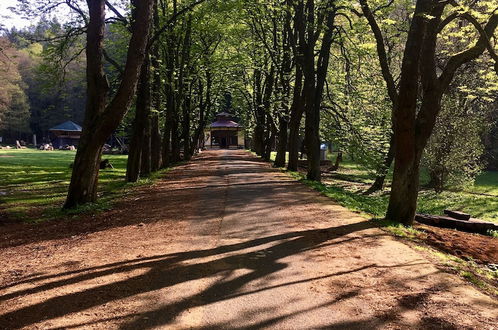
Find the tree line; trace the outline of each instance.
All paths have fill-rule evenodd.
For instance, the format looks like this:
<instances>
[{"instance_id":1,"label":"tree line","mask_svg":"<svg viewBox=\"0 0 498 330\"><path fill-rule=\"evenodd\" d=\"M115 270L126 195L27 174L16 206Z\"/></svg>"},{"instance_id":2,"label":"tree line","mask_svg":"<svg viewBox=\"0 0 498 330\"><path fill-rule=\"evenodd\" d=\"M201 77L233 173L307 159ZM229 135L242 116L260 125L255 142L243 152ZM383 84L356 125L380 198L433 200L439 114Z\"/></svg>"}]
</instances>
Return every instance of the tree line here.
<instances>
[{"instance_id":1,"label":"tree line","mask_svg":"<svg viewBox=\"0 0 498 330\"><path fill-rule=\"evenodd\" d=\"M128 122L130 141L126 179L131 182L183 159L189 160L202 142L204 129L217 110L230 103L231 110L250 131L251 149L267 161L276 150L275 166L297 171L299 155L303 145L307 156L307 179L321 181L320 144L329 141L340 151L346 152L370 169L376 179L367 194L382 189L388 172L393 171L389 205L386 216L390 220L411 225L416 211L421 167L428 168L432 186L440 190L450 179L457 183L472 179L482 167L482 157L486 147L492 160L496 128L497 57L494 46L495 29L498 24L498 1L378 0L234 0L228 1L206 0L132 0L127 8L106 0L65 1L75 14L48 43L53 51L44 58L61 58L54 66L63 73L72 62L83 60L86 70L86 103L81 141L77 152L65 208L96 201L99 165L104 143L115 130ZM19 10L26 14L53 10L54 1L45 0L34 8L22 1Z\"/></svg>"}]
</instances>

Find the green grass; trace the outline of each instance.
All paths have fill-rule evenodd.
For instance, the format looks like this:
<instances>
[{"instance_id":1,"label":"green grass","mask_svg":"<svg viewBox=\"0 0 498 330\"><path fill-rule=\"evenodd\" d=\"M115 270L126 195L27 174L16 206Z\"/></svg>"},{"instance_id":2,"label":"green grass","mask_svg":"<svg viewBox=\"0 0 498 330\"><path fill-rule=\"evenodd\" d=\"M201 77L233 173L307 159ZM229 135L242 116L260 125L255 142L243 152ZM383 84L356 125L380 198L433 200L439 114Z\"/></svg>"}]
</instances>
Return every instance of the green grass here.
<instances>
[{"instance_id":1,"label":"green grass","mask_svg":"<svg viewBox=\"0 0 498 330\"><path fill-rule=\"evenodd\" d=\"M0 150L0 208L11 217L26 221L38 221L59 216L63 213L60 209L66 196L71 174L70 164L74 161L75 151L42 151L31 149L23 149L21 150ZM104 155L102 159L109 159L115 169L101 170L99 178L99 203L87 205L64 213L74 214L83 212L98 211L110 208L113 200L127 189L133 185L125 183L124 178L126 167L127 156L119 155Z\"/></svg>"},{"instance_id":2,"label":"green grass","mask_svg":"<svg viewBox=\"0 0 498 330\"><path fill-rule=\"evenodd\" d=\"M444 209L452 209L468 213L477 218L498 223L498 172L484 172L476 178L475 184L467 187L461 191L448 191L438 194L431 190L422 190L419 194L417 211L421 213L436 214L443 214ZM362 212L375 217L383 217L387 208L389 198L388 191L368 196L362 194L374 180L374 176L369 170L345 157L344 161L340 164L340 169L330 177L325 177L322 184L314 182L305 182L340 204L352 210ZM423 185L428 182L428 175L422 170L421 177L421 184ZM387 179L388 185L392 177L391 172ZM335 155L331 154L328 159L335 160ZM303 175L298 178L303 179Z\"/></svg>"},{"instance_id":3,"label":"green grass","mask_svg":"<svg viewBox=\"0 0 498 330\"><path fill-rule=\"evenodd\" d=\"M470 192L482 193L494 195L498 197L498 171L488 172L484 172L476 178L474 185L470 187Z\"/></svg>"}]
</instances>

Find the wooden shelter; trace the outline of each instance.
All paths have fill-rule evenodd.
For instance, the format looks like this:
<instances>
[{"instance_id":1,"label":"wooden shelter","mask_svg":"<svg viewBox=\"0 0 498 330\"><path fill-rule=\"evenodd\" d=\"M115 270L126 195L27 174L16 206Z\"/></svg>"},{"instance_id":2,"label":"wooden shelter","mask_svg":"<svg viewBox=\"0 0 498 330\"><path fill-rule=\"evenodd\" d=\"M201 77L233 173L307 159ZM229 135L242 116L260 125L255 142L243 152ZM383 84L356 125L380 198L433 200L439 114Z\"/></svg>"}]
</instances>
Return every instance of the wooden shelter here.
<instances>
[{"instance_id":1,"label":"wooden shelter","mask_svg":"<svg viewBox=\"0 0 498 330\"><path fill-rule=\"evenodd\" d=\"M245 133L243 127L239 124L232 120L233 116L226 112L222 112L216 115L216 121L207 127L205 131L205 147L209 149L241 149L245 147Z\"/></svg>"},{"instance_id":2,"label":"wooden shelter","mask_svg":"<svg viewBox=\"0 0 498 330\"><path fill-rule=\"evenodd\" d=\"M77 146L81 136L82 131L82 127L75 123L71 121L67 121L54 127L49 130L51 137L51 142L54 148L58 149L65 146Z\"/></svg>"}]
</instances>

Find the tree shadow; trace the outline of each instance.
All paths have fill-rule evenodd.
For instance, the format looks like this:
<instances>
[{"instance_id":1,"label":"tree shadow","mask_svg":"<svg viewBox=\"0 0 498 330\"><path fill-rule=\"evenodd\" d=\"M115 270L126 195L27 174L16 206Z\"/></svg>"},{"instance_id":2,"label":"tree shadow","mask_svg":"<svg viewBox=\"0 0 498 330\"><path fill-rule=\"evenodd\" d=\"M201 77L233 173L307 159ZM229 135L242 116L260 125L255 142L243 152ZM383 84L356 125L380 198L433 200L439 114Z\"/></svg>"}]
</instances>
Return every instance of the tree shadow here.
<instances>
[{"instance_id":1,"label":"tree shadow","mask_svg":"<svg viewBox=\"0 0 498 330\"><path fill-rule=\"evenodd\" d=\"M142 187L134 191L132 201L126 199L114 205L112 210L102 213L96 218L92 214L82 215L68 215L63 218L37 224L0 222L0 236L4 238L0 242L0 248L4 248L65 238L92 233L113 228L151 222L142 218L147 218L157 220L155 216L160 214L165 218L176 218L176 215L169 216L180 205L194 196L202 206L202 211L204 215L214 214L219 211L209 205L213 203L206 202L215 194L229 186L223 180L228 177L235 175L246 176L261 182L238 183L238 186L254 186L256 190L261 185L274 186L286 185L291 189L298 187L299 183L284 180L276 177L274 181L257 179L265 174L278 173L278 171L268 166L261 166L261 162L249 153L237 151L225 154L221 152L215 155L211 153L202 154L194 158L192 162L181 165L168 172L154 185ZM139 217L130 217L135 211L137 204L147 210L147 216ZM110 184L118 185L125 184L120 177ZM250 203L252 199L258 196L248 194L246 201ZM148 206L147 203L152 204L160 199L162 203ZM35 195L26 198L40 198Z\"/></svg>"},{"instance_id":2,"label":"tree shadow","mask_svg":"<svg viewBox=\"0 0 498 330\"><path fill-rule=\"evenodd\" d=\"M380 269L422 266L427 262L397 263L386 266L368 262L362 265L345 265L346 269L331 269L324 274L272 283L271 278L292 266L286 258L334 245L341 245L360 240L375 247L380 237L389 235L381 232L355 234L377 227L373 222L366 221L320 229L303 230L274 234L275 226L284 222L276 216L274 220L268 220L247 228L236 228L227 233L241 241L212 248L157 255L112 263L54 274L33 274L0 289L7 292L0 296L2 304L34 296L38 298L49 295L47 299L0 314L0 328L19 328L33 326L38 323L57 319L110 303L117 304L121 300L166 289L168 293L175 293L178 284L190 285L189 281L204 281L206 285L190 294L181 292L182 297L162 306L147 305L144 312L131 312L115 317L95 317L92 321L63 327L101 327L102 323L109 322L120 325L122 329L143 329L168 326L187 310L253 294L340 276L357 273L370 269ZM293 185L278 179L266 181L259 178L262 172L279 170L263 168L246 155L233 155L231 161L234 169L218 164L219 158L214 156L213 164L204 159L185 165L173 175L168 175L161 183L169 188L157 190L153 196L148 189L133 195L151 215L157 212L162 215L145 220L141 217L113 218L103 224L91 223L78 228L76 232L94 232L141 222L170 221L169 213L159 213L181 205L194 197L204 204L189 221L194 222L234 215L242 218L249 213L263 215L272 214L275 204L281 208L306 206L318 194L309 194L306 187L297 183ZM381 327L397 318L400 311L419 307L417 300L428 300L435 292L412 294L403 290L405 283L393 283L389 286L396 287L401 294L395 306L371 317L350 321L338 321L327 325L322 329L360 329ZM274 326L295 316L333 305L340 301L354 298L361 292L354 287L327 301L292 312L282 313L248 324L247 320L251 315L234 315L230 321L207 325L197 329L233 328L234 323L241 329L256 329ZM231 182L229 186L236 190L237 195L224 196L230 200L230 207L221 209L217 203L210 203L212 195L220 196L227 189L225 184L217 182L241 173L251 177L248 182ZM39 236L33 235L32 239L23 242L36 242L75 235L70 229ZM323 211L306 209L306 217L311 218ZM191 180L188 187L175 187L184 180ZM426 326L433 316L428 315L419 325ZM164 201L159 207L148 203L155 200ZM260 307L256 306L249 312L260 313ZM126 215L132 209L124 208L121 212ZM279 310L277 298L272 308ZM196 181L200 175L210 179ZM444 325L445 319L441 318L439 324ZM259 237L250 240L245 237ZM417 277L409 277L415 282Z\"/></svg>"},{"instance_id":3,"label":"tree shadow","mask_svg":"<svg viewBox=\"0 0 498 330\"><path fill-rule=\"evenodd\" d=\"M121 273L128 273L135 270L145 270L142 274L87 289L50 298L44 301L0 315L0 326L6 328L20 328L32 325L43 320L49 320L121 299L144 293L174 286L179 283L218 276L223 278L201 292L169 305L138 315L136 319L123 326L123 328L143 328L154 325L165 325L186 309L252 293L239 291L244 285L284 269L289 266L281 259L320 247L325 243L351 233L365 230L373 227L369 221L324 229L299 231L269 236L211 249L191 251L134 260L53 275L30 278L10 285L10 293L0 296L2 301L33 295L51 289L59 288L110 275ZM32 284L42 282L33 288L14 291L15 287L28 282ZM248 269L248 273L231 278L235 270ZM373 264L348 271L354 272L378 265ZM339 276L345 272L335 272L323 277ZM201 259L216 256L220 258L206 261ZM313 281L319 278L309 278L299 282ZM297 282L290 282L279 286L293 285ZM269 287L258 290L270 290L275 287ZM260 249L249 251L244 250L256 248ZM269 243L274 245L266 247Z\"/></svg>"},{"instance_id":4,"label":"tree shadow","mask_svg":"<svg viewBox=\"0 0 498 330\"><path fill-rule=\"evenodd\" d=\"M346 270L332 271L321 276L307 277L270 285L268 278L289 267L285 258L335 244L339 245L359 239L374 241L385 234L371 234L353 235L375 227L370 221L319 229L296 231L267 236L212 248L167 254L119 262L51 275L41 275L22 280L0 289L10 289L10 293L0 296L2 302L42 293L56 288L66 293L0 315L0 328L21 328L63 317L134 296L167 288L173 291L176 284L205 279L209 281L208 286L192 294L186 294L171 303L141 312L131 312L125 315L107 318L99 318L83 323L68 325L62 328L94 327L106 322L118 324L121 329L148 329L171 325L183 312L195 308L275 289L337 277L370 269L386 269L408 267L423 267L428 262L420 261L382 265L372 263L356 266L350 265ZM318 329L374 329L398 322L403 311L417 309L426 304L432 296L448 287L442 283L419 292L410 292L404 279L387 284L391 287L399 288L401 293L394 305L369 317L346 321L338 321ZM254 321L250 315L236 314L229 320L192 329L257 329L275 326L287 320L362 295L361 288L352 288L329 300L291 312L280 313L277 298L273 307L275 316L271 316L272 311L265 310L259 311L257 305L249 311L257 315L264 312L270 316ZM445 316L428 315L421 317L418 327L425 329L453 329L455 324ZM75 292L69 286L89 281L105 283L90 288ZM120 274L121 279L110 282L104 277ZM247 286L264 279L263 286ZM410 277L410 281L419 281L422 277ZM27 283L36 285L28 289L24 289Z\"/></svg>"}]
</instances>

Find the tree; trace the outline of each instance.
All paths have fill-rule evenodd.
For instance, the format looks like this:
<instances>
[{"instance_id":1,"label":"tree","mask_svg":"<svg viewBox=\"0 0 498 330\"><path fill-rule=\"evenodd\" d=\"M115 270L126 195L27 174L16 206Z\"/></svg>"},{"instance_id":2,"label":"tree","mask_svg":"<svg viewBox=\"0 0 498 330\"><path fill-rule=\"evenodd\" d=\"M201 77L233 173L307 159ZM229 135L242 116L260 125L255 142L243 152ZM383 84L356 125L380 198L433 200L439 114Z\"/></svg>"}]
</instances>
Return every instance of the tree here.
<instances>
[{"instance_id":1,"label":"tree","mask_svg":"<svg viewBox=\"0 0 498 330\"><path fill-rule=\"evenodd\" d=\"M26 55L19 51L10 43L8 39L4 37L0 37L0 79L2 83L0 86L0 130L4 131L10 136L14 138L19 138L20 133L29 132L29 118L30 116L27 99L24 89L24 83L22 79L20 64L26 56Z\"/></svg>"},{"instance_id":2,"label":"tree","mask_svg":"<svg viewBox=\"0 0 498 330\"><path fill-rule=\"evenodd\" d=\"M363 14L367 20L370 27L375 38L377 52L382 74L387 87L387 92L392 105L393 111L396 107L396 104L398 97L397 87L390 67L390 63L386 49L384 38L382 32L368 3L367 0L360 0L360 2ZM365 193L369 194L382 189L385 179L394 159L394 134L391 133L388 149L384 156L384 160L380 165L377 171L376 179L372 185Z\"/></svg>"},{"instance_id":3,"label":"tree","mask_svg":"<svg viewBox=\"0 0 498 330\"><path fill-rule=\"evenodd\" d=\"M405 49L399 88L399 94L393 118L394 128L395 161L392 186L386 219L409 225L413 223L416 210L419 185L420 162L423 152L432 133L436 120L441 108L441 100L459 69L465 64L479 57L487 48L495 58L493 49L490 44L490 38L493 34L498 24L498 10L496 6L490 9L489 3L483 6L476 5L480 10L491 11L483 26L469 13L469 9L465 7L457 7L455 12L443 19L444 12L449 3L432 0L418 0L410 27ZM445 65L438 66L436 59L438 37L443 30L457 19L462 19L470 22L479 32L477 42L472 46L456 54L449 56Z\"/></svg>"},{"instance_id":4,"label":"tree","mask_svg":"<svg viewBox=\"0 0 498 330\"><path fill-rule=\"evenodd\" d=\"M132 25L132 33L129 44L126 63L123 73L121 82L113 98L107 103L109 85L103 70L103 42L105 26L105 0L88 0L89 18L87 29L87 45L86 49L87 65L87 98L85 116L82 134L75 160L67 198L64 207L69 208L89 202L94 202L97 197L97 186L102 147L107 139L118 126L129 107L134 94L145 54L152 15L153 0L137 1L132 2L135 8Z\"/></svg>"},{"instance_id":5,"label":"tree","mask_svg":"<svg viewBox=\"0 0 498 330\"><path fill-rule=\"evenodd\" d=\"M434 188L436 192L441 192L448 187L459 189L474 182L475 178L485 166L484 151L484 137L494 122L492 117L495 106L496 84L498 78L490 65L489 59L484 58L468 64L465 71L457 75L443 97L441 111L436 120L434 130L429 140L422 159L422 164L428 171L430 178L429 187Z\"/></svg>"},{"instance_id":6,"label":"tree","mask_svg":"<svg viewBox=\"0 0 498 330\"><path fill-rule=\"evenodd\" d=\"M317 8L314 0L308 0L305 5L304 1L298 1L295 5L296 17L298 36L298 49L297 62L301 67L303 74L303 85L304 111L306 115L305 126L305 138L306 150L308 161L308 168L307 179L312 180L321 181L320 158L320 113L325 83L330 57L330 51L334 37L335 27L335 20L342 8L338 6L337 2L332 0L321 3ZM318 48L318 57L316 54L316 48ZM318 42L321 35L320 44ZM314 11L318 10L318 14Z\"/></svg>"},{"instance_id":7,"label":"tree","mask_svg":"<svg viewBox=\"0 0 498 330\"><path fill-rule=\"evenodd\" d=\"M480 172L483 166L481 158L483 151L483 147L481 137L485 127L485 111L479 111L479 107L463 96L456 93L450 93L443 98L441 112L437 118L434 130L429 140L422 159L422 164L427 168L430 178L429 187L433 188L438 193L442 192L446 187L460 188L473 182L475 178Z\"/></svg>"}]
</instances>

